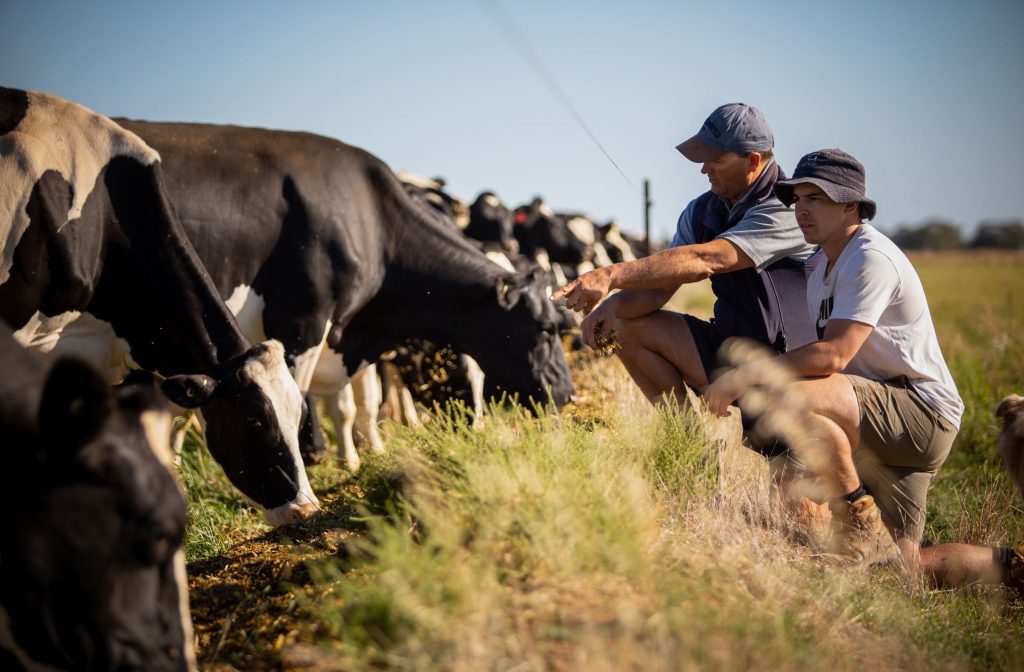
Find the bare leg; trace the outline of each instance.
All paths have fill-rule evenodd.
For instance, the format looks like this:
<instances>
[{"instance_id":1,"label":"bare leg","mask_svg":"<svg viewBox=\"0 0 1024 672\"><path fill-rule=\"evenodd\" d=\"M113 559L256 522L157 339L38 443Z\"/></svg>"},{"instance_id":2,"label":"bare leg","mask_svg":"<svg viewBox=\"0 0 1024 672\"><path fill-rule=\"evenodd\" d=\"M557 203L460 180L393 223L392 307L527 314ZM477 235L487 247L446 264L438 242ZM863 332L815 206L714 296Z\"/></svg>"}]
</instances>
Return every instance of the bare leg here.
<instances>
[{"instance_id":1,"label":"bare leg","mask_svg":"<svg viewBox=\"0 0 1024 672\"><path fill-rule=\"evenodd\" d=\"M861 484L853 460L853 453L859 445L860 419L859 405L851 384L845 376L833 375L827 377L794 382L788 388L805 398L808 413L807 420L809 427L818 440L803 448L803 457L813 472L818 474L828 489L830 498L840 497L856 489Z\"/></svg>"},{"instance_id":2,"label":"bare leg","mask_svg":"<svg viewBox=\"0 0 1024 672\"><path fill-rule=\"evenodd\" d=\"M919 558L918 569L938 587L959 587L976 584L987 585L1004 583L1007 577L1005 568L995 560L992 548L958 543L950 543L922 548L917 554Z\"/></svg>"},{"instance_id":3,"label":"bare leg","mask_svg":"<svg viewBox=\"0 0 1024 672\"><path fill-rule=\"evenodd\" d=\"M621 348L617 353L627 371L652 403L660 403L668 392L674 392L677 400L685 398L684 383L702 392L707 386L708 381L695 343L687 322L681 314L665 311L658 311L636 319L616 321L611 327L615 332Z\"/></svg>"}]
</instances>

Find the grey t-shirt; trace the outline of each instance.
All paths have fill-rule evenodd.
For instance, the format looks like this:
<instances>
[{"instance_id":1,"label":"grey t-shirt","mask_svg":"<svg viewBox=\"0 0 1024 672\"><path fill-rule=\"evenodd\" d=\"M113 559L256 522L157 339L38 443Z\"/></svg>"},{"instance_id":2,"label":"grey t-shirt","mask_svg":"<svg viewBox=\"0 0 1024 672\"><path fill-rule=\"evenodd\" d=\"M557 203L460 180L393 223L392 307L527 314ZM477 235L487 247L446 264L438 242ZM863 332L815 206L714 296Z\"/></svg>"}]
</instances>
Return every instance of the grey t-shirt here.
<instances>
[{"instance_id":1,"label":"grey t-shirt","mask_svg":"<svg viewBox=\"0 0 1024 672\"><path fill-rule=\"evenodd\" d=\"M768 334L775 334L783 326L787 339L787 350L815 341L814 323L807 319L805 278L795 277L792 272L773 275L764 271L771 265L788 257L802 263L815 251L816 247L807 243L796 222L794 212L774 197L748 209L741 221L716 237L731 241L752 260L765 285L770 305L761 307ZM696 244L692 228L696 199L688 204L677 221L677 229L669 246L673 247Z\"/></svg>"},{"instance_id":2,"label":"grey t-shirt","mask_svg":"<svg viewBox=\"0 0 1024 672\"><path fill-rule=\"evenodd\" d=\"M756 270L761 271L766 267L786 257L805 260L815 251L816 247L807 243L795 220L794 211L773 197L760 204L751 207L738 223L718 236L733 243L754 262ZM673 247L692 244L696 242L691 226L696 199L688 204L677 221L677 229L669 246Z\"/></svg>"}]
</instances>

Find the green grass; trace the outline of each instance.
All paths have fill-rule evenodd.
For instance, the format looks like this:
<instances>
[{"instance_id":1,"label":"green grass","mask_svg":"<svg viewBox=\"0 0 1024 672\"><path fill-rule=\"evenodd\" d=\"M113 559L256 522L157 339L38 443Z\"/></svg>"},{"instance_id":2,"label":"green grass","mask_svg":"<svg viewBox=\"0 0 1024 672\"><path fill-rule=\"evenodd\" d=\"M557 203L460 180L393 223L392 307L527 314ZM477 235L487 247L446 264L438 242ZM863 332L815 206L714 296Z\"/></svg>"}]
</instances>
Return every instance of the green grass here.
<instances>
[{"instance_id":1,"label":"green grass","mask_svg":"<svg viewBox=\"0 0 1024 672\"><path fill-rule=\"evenodd\" d=\"M995 445L1001 426L993 414L999 401L1010 393L1024 393L1024 284L1021 280L1024 258L1021 254L982 253L978 254L919 254L912 258L923 282L943 352L966 406L963 421L951 454L930 490L926 536L936 541L966 540L979 543L1024 544L1024 513L998 457Z\"/></svg>"},{"instance_id":2,"label":"green grass","mask_svg":"<svg viewBox=\"0 0 1024 672\"><path fill-rule=\"evenodd\" d=\"M613 359L581 364L574 369L583 398L575 411L539 417L498 409L477 432L461 417L415 429L386 425L387 455L366 458L361 472L349 479L332 460L310 471L315 490L326 494L324 515L301 528L275 533L256 563L271 563L275 554L300 550L311 580L255 579L239 602L203 611L211 637L198 651L204 665L225 661L240 667L330 670L664 670L761 668L791 670L1018 670L1024 657L1024 608L998 587L936 592L888 567L853 573L830 568L784 536L786 526L770 503L763 463L751 453L709 443L700 419L675 411L651 409ZM929 298L940 341L968 407L961 436L929 495L927 537L936 541L1024 543L1024 514L996 457L994 406L1007 392L1024 392L1024 309L1019 256L915 256ZM197 441L189 439L182 468L190 505L187 547L189 562L232 563L249 538L266 539L267 528L232 489ZM339 552L314 552L335 527L346 528ZM262 599L261 614L272 626L243 621L242 611ZM245 629L245 637L224 636L230 628ZM280 610L269 599L281 595Z\"/></svg>"}]
</instances>

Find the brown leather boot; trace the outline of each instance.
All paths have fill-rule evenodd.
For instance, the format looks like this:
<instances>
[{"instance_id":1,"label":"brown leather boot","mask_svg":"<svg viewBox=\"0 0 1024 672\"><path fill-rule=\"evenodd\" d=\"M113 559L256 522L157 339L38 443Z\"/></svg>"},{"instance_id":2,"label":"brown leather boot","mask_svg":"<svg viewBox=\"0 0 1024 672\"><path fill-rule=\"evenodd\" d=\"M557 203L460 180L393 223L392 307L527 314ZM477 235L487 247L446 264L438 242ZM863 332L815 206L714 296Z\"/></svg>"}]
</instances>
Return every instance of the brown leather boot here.
<instances>
[{"instance_id":1,"label":"brown leather boot","mask_svg":"<svg viewBox=\"0 0 1024 672\"><path fill-rule=\"evenodd\" d=\"M845 559L850 566L866 566L890 557L896 550L893 540L881 519L881 514L871 495L864 495L851 504L844 501L833 502L829 505L832 510L832 551Z\"/></svg>"}]
</instances>

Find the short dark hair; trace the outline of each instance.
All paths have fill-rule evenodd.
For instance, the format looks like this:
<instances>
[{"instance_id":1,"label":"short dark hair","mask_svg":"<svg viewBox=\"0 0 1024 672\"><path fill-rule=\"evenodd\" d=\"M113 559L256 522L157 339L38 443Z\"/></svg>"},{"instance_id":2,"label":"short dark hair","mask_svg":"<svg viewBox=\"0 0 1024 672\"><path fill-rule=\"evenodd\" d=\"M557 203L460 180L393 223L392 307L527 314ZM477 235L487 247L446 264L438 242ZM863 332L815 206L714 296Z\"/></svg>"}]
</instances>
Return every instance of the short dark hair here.
<instances>
[{"instance_id":1,"label":"short dark hair","mask_svg":"<svg viewBox=\"0 0 1024 672\"><path fill-rule=\"evenodd\" d=\"M773 159L773 150L766 150L764 151L756 151L761 157L763 163L767 163ZM750 152L747 156L751 154L756 152Z\"/></svg>"}]
</instances>

